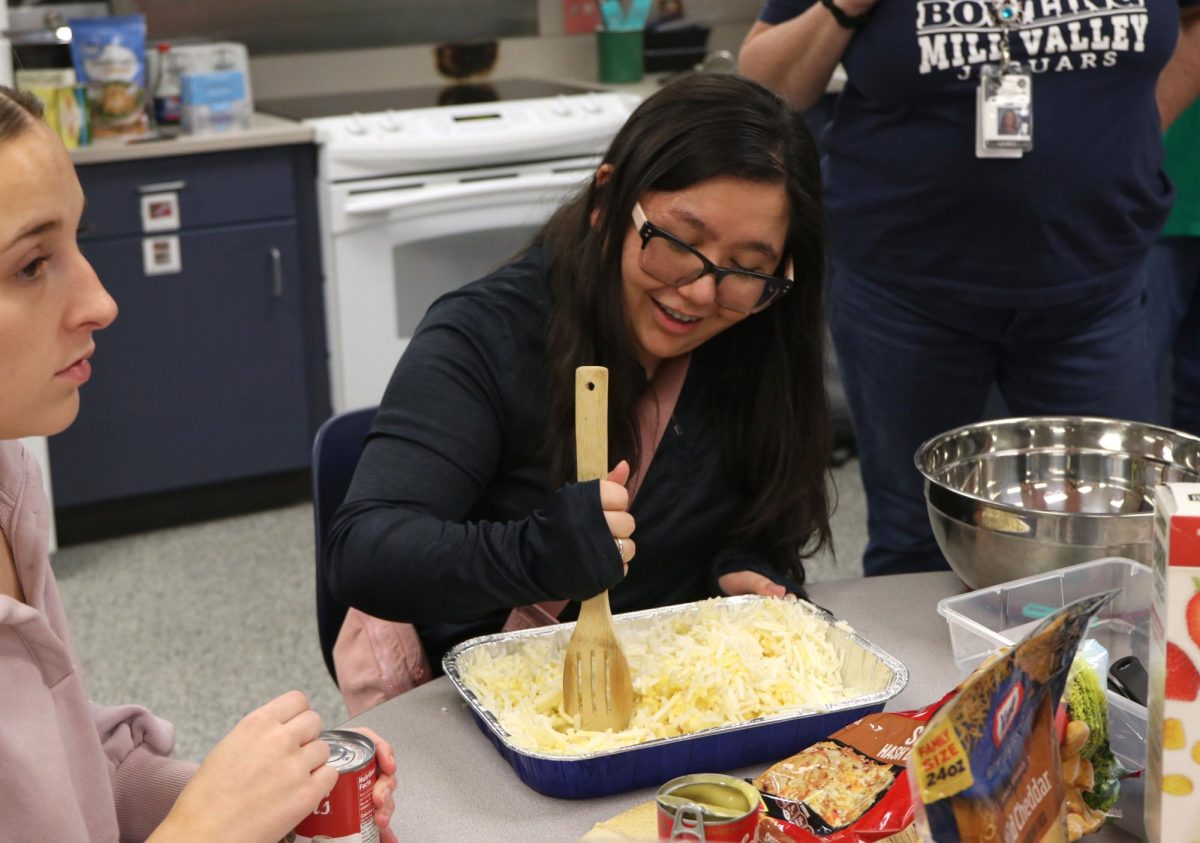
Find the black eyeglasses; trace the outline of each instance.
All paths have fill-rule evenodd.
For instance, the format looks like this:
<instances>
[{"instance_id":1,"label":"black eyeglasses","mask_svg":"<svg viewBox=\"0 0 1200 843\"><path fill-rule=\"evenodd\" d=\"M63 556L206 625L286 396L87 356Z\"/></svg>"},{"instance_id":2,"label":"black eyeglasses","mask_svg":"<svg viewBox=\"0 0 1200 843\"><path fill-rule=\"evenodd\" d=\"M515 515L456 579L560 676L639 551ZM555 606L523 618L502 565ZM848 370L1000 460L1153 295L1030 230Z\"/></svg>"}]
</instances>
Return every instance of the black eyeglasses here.
<instances>
[{"instance_id":1,"label":"black eyeglasses","mask_svg":"<svg viewBox=\"0 0 1200 843\"><path fill-rule=\"evenodd\" d=\"M635 203L632 214L642 245L639 261L642 270L661 283L678 287L692 283L705 275L713 275L716 287L716 300L722 307L748 314L763 310L792 287L793 264L789 258L784 277L741 269L720 267L681 239L648 221L639 203Z\"/></svg>"}]
</instances>

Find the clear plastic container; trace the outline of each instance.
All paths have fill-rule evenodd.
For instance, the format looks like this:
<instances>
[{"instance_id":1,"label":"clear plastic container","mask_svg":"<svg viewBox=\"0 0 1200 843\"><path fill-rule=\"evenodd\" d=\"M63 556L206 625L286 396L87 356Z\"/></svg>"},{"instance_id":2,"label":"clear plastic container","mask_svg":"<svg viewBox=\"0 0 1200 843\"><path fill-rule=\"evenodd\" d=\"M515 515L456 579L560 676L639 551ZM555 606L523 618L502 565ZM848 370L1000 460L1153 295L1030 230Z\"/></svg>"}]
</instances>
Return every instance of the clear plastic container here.
<instances>
[{"instance_id":1,"label":"clear plastic container","mask_svg":"<svg viewBox=\"0 0 1200 843\"><path fill-rule=\"evenodd\" d=\"M937 611L948 621L956 664L965 674L973 670L989 655L1024 638L1046 614L1078 599L1104 591L1118 589L1122 592L1098 613L1088 634L1108 650L1110 663L1127 655L1134 655L1146 665L1148 652L1152 589L1152 569L1135 561L1121 558L1105 558L1032 576L941 600Z\"/></svg>"},{"instance_id":2,"label":"clear plastic container","mask_svg":"<svg viewBox=\"0 0 1200 843\"><path fill-rule=\"evenodd\" d=\"M1087 634L1107 650L1109 664L1131 654L1147 666L1153 578L1152 569L1133 560L1107 557L940 600L937 610L948 622L955 662L964 675L973 670L989 655L1024 638L1046 614L1080 598L1116 588L1121 593L1095 616ZM1109 690L1107 694L1110 706L1110 746L1126 767L1132 770L1144 768L1147 708ZM1122 815L1114 819L1116 825L1134 834L1143 835L1142 786L1140 779L1125 779L1116 811Z\"/></svg>"}]
</instances>

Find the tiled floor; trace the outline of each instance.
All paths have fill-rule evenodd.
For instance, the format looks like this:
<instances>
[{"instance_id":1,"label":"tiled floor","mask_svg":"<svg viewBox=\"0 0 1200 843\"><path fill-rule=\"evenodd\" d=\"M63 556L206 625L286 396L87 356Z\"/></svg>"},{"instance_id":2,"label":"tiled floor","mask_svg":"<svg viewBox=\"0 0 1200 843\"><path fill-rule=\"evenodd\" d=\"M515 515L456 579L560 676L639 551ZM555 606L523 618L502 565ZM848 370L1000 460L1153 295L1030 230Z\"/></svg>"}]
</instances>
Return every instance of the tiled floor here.
<instances>
[{"instance_id":1,"label":"tiled floor","mask_svg":"<svg viewBox=\"0 0 1200 843\"><path fill-rule=\"evenodd\" d=\"M198 761L246 712L292 687L306 692L329 726L347 717L339 693L327 674L318 646L313 603L313 532L309 505L301 505L230 519L65 548L56 553L54 564L92 699L105 703L139 702L177 725L177 756ZM839 502L833 521L837 558L827 553L809 562L809 578L814 581L860 576L865 536L865 505L856 460L833 471Z\"/></svg>"}]
</instances>

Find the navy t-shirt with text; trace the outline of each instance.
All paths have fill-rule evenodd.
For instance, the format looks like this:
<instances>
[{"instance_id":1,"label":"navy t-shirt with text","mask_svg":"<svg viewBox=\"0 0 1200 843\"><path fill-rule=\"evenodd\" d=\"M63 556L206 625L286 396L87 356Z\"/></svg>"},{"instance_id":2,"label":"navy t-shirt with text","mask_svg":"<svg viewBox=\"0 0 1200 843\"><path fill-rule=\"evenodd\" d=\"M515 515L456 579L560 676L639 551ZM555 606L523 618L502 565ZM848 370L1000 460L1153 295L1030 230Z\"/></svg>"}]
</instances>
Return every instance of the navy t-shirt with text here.
<instances>
[{"instance_id":1,"label":"navy t-shirt with text","mask_svg":"<svg viewBox=\"0 0 1200 843\"><path fill-rule=\"evenodd\" d=\"M1176 45L1181 8L1196 0L1025 0L1021 25L1011 33L1012 56L1033 70L1033 149L1018 160L975 157L975 103L981 65L1000 61L1000 31L990 24L987 0L879 0L867 24L855 32L841 60L849 78L823 139L828 204L835 261L870 278L916 291L937 289L978 302L1009 306L1059 303L1122 283L1132 272L1159 231L1170 205L1173 190L1161 167L1163 152L1154 84ZM813 0L766 0L759 19L777 25L810 8Z\"/></svg>"}]
</instances>

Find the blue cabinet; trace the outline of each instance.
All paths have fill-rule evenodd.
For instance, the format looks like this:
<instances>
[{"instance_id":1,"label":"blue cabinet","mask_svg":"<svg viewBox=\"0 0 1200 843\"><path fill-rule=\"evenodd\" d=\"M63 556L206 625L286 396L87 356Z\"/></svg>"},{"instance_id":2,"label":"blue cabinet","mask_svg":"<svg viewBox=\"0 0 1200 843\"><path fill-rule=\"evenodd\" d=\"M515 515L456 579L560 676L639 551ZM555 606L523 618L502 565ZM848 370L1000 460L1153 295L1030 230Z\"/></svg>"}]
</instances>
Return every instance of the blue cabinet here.
<instances>
[{"instance_id":1,"label":"blue cabinet","mask_svg":"<svg viewBox=\"0 0 1200 843\"><path fill-rule=\"evenodd\" d=\"M79 174L87 200L80 246L121 308L115 324L98 334L92 380L83 387L80 415L72 427L49 441L56 507L78 507L307 469L314 430L330 413L313 180L315 165L311 146L295 146L79 167ZM139 203L144 192L171 188L178 194L181 226L179 231L142 235ZM164 274L146 274L143 255L144 237L178 236L180 271Z\"/></svg>"}]
</instances>

